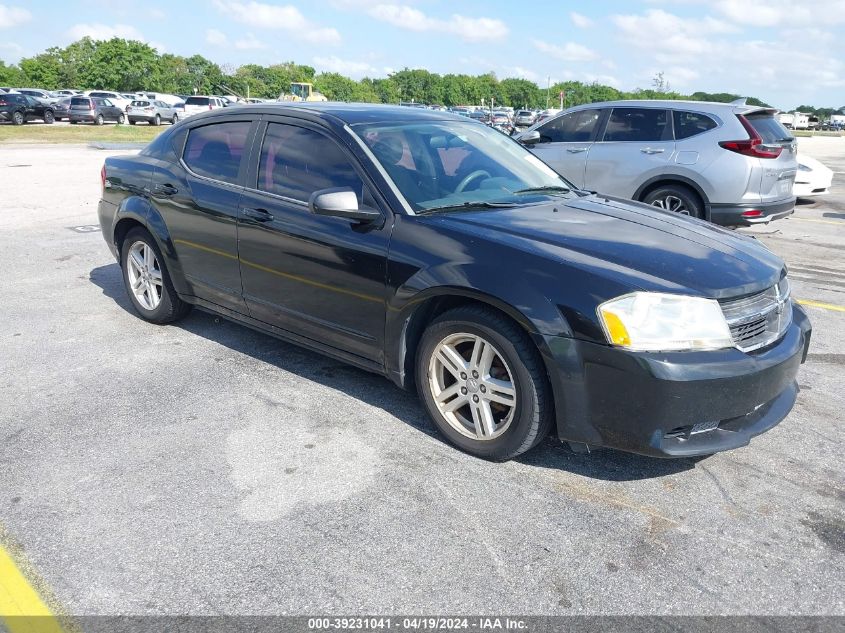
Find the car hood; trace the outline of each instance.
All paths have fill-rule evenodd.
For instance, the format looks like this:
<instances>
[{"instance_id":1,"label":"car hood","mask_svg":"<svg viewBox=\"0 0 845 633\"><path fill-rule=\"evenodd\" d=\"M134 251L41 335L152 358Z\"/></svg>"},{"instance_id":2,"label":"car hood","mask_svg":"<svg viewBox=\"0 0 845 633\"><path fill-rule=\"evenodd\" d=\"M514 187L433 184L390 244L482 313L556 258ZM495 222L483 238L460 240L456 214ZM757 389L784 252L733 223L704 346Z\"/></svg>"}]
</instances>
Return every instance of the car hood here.
<instances>
[{"instance_id":1,"label":"car hood","mask_svg":"<svg viewBox=\"0 0 845 633\"><path fill-rule=\"evenodd\" d=\"M471 234L539 253L552 260L586 268L640 289L685 292L716 299L746 295L761 291L777 283L784 267L783 261L752 237L717 227L711 224L657 209L647 205L605 196L591 195L573 199L562 199L537 205L468 212L457 212L431 217L442 223Z\"/></svg>"}]
</instances>

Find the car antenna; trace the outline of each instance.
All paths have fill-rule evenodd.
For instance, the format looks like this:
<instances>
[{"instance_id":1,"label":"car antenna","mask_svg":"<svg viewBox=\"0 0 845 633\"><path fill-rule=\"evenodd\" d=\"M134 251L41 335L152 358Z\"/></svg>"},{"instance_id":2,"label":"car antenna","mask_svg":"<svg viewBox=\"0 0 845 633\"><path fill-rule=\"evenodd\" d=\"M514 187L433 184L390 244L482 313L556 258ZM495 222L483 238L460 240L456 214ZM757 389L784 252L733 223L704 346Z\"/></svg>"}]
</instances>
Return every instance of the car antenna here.
<instances>
[{"instance_id":1,"label":"car antenna","mask_svg":"<svg viewBox=\"0 0 845 633\"><path fill-rule=\"evenodd\" d=\"M742 106L747 105L747 97L741 97L731 102L731 105Z\"/></svg>"}]
</instances>

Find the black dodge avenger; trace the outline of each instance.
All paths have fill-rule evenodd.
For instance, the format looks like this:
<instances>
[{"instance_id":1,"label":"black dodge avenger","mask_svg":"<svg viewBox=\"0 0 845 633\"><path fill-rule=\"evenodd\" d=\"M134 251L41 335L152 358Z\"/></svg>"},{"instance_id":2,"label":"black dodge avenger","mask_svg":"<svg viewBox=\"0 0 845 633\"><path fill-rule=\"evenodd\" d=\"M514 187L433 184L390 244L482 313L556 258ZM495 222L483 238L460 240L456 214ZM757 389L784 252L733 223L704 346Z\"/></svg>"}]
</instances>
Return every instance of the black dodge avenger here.
<instances>
[{"instance_id":1,"label":"black dodge avenger","mask_svg":"<svg viewBox=\"0 0 845 633\"><path fill-rule=\"evenodd\" d=\"M302 103L244 106L200 114L169 128L136 156L107 158L102 174L103 194L98 211L105 239L119 261L130 300L141 317L156 324L176 321L196 306L390 378L400 386L416 390L436 427L449 442L476 456L503 461L533 448L555 425L558 437L578 450L604 446L659 457L703 455L738 447L780 422L792 408L797 394L796 374L807 353L812 328L803 310L792 301L785 263L753 239L653 207L578 190L515 141L484 125L446 113L388 106Z\"/></svg>"}]
</instances>

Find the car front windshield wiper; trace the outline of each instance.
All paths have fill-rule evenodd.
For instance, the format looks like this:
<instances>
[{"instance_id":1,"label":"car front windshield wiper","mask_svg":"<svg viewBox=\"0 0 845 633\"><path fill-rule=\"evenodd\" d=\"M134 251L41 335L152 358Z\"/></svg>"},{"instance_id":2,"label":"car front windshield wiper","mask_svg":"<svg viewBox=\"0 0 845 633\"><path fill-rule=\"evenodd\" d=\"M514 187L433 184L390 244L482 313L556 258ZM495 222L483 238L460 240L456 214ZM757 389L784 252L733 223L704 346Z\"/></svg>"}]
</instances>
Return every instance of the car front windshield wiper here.
<instances>
[{"instance_id":1,"label":"car front windshield wiper","mask_svg":"<svg viewBox=\"0 0 845 633\"><path fill-rule=\"evenodd\" d=\"M565 186L549 185L550 186L545 186L526 188L514 191L513 194L547 193L570 193L571 189Z\"/></svg>"},{"instance_id":2,"label":"car front windshield wiper","mask_svg":"<svg viewBox=\"0 0 845 633\"><path fill-rule=\"evenodd\" d=\"M503 202L477 201L467 201L467 202L438 206L419 210L415 214L421 215L438 212L480 209L511 208L517 206L517 203Z\"/></svg>"}]
</instances>

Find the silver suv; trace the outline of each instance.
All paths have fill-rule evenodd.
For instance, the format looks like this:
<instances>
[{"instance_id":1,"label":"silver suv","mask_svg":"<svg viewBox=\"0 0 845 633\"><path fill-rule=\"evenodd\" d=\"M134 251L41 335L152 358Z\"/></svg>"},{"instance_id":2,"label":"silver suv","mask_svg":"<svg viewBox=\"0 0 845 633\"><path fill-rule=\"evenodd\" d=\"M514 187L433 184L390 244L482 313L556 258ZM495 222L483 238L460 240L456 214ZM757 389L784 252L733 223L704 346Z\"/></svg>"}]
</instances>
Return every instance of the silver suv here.
<instances>
[{"instance_id":1,"label":"silver suv","mask_svg":"<svg viewBox=\"0 0 845 633\"><path fill-rule=\"evenodd\" d=\"M528 129L516 137L539 157L578 187L604 194L632 199L727 226L763 223L792 214L796 203L792 190L798 166L795 140L774 117L776 110L735 103L630 100L589 104L569 109Z\"/></svg>"}]
</instances>

